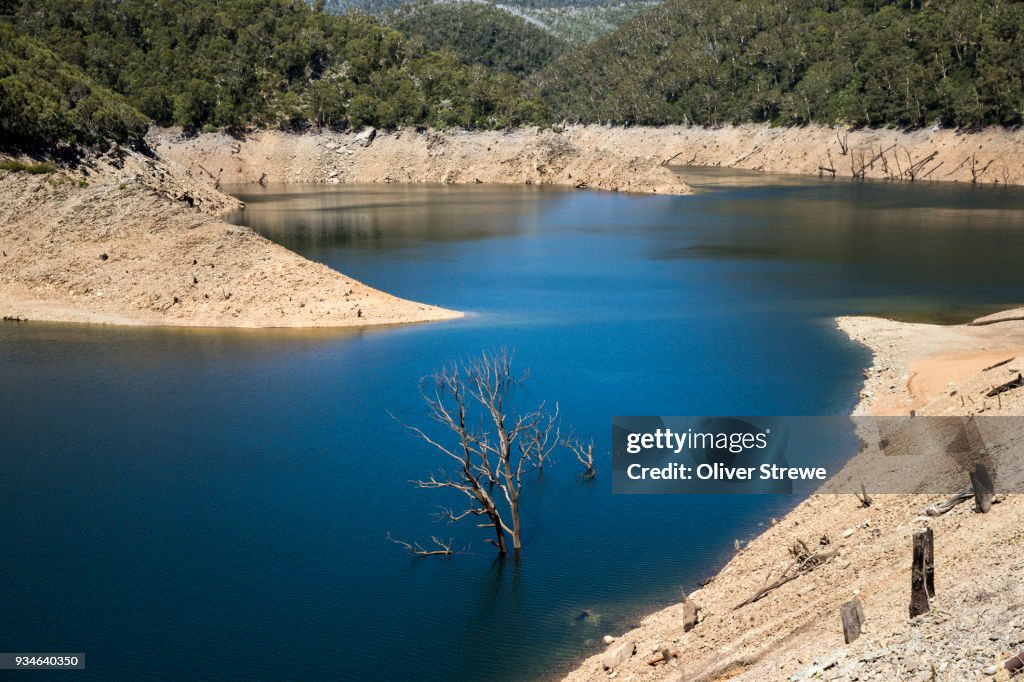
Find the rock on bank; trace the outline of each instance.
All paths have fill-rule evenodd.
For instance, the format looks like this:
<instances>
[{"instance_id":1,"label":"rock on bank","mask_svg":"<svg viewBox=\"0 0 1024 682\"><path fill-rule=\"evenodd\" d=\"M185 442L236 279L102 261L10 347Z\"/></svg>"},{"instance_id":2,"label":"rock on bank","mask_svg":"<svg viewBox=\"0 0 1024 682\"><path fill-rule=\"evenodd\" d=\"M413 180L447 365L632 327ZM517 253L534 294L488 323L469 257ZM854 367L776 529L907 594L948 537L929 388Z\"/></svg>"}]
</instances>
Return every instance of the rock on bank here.
<instances>
[{"instance_id":1,"label":"rock on bank","mask_svg":"<svg viewBox=\"0 0 1024 682\"><path fill-rule=\"evenodd\" d=\"M87 161L76 168L37 175L0 171L0 315L31 320L153 325L248 327L345 327L428 321L458 317L460 313L397 298L367 286L264 239L249 228L230 225L216 216L241 205L176 164L130 152L121 151Z\"/></svg>"}]
</instances>

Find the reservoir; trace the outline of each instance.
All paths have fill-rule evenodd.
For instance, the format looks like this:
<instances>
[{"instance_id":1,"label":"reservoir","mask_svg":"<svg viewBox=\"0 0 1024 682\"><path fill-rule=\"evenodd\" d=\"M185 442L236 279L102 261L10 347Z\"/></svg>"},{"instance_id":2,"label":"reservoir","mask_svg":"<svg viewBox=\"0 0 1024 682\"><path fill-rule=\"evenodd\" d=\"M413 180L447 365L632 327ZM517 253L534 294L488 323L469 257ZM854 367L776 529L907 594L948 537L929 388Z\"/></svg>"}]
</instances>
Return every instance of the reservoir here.
<instances>
[{"instance_id":1,"label":"reservoir","mask_svg":"<svg viewBox=\"0 0 1024 682\"><path fill-rule=\"evenodd\" d=\"M869 354L834 329L834 315L873 314L922 321L956 322L1023 303L1024 190L962 185L864 183L680 169L697 193L686 197L640 196L528 186L293 186L232 188L248 207L231 218L306 256L389 293L466 312L466 318L445 323L363 330L236 330L131 328L31 323L0 323L0 650L84 652L87 666L75 679L330 679L512 680L552 678L651 611L696 588L732 555L734 538L748 539L797 501L791 497L611 495L610 426L614 415L844 415L853 408ZM573 455L564 452L524 484L522 557L501 562L473 524L441 524L434 517L452 498L408 484L444 467L442 458L402 428L428 422L417 381L445 361L505 346L532 375L522 389L531 403L557 402L565 422L596 443L597 477L583 482ZM452 538L464 555L416 559L386 539L388 534L411 541Z\"/></svg>"}]
</instances>

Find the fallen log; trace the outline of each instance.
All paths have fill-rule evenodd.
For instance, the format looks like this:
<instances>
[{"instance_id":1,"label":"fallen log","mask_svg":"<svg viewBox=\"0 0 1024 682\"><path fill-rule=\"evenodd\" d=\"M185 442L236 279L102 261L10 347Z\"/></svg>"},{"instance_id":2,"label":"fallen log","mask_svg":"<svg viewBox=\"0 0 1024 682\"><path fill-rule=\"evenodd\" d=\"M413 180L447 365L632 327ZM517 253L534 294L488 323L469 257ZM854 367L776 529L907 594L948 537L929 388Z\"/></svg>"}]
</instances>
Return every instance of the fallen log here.
<instances>
[{"instance_id":1,"label":"fallen log","mask_svg":"<svg viewBox=\"0 0 1024 682\"><path fill-rule=\"evenodd\" d=\"M1014 379L991 389L990 391L986 393L986 397L994 397L1008 391L1018 388L1024 387L1024 375L1018 373L1017 377Z\"/></svg>"},{"instance_id":2,"label":"fallen log","mask_svg":"<svg viewBox=\"0 0 1024 682\"><path fill-rule=\"evenodd\" d=\"M940 516L948 512L964 501L974 498L974 493L973 486L968 486L958 491L945 501L928 506L922 512L928 516Z\"/></svg>"},{"instance_id":3,"label":"fallen log","mask_svg":"<svg viewBox=\"0 0 1024 682\"><path fill-rule=\"evenodd\" d=\"M991 371L991 370L1007 364L1013 361L1015 358L1011 357L986 367L982 371L984 372Z\"/></svg>"},{"instance_id":4,"label":"fallen log","mask_svg":"<svg viewBox=\"0 0 1024 682\"><path fill-rule=\"evenodd\" d=\"M736 610L760 600L769 593L791 581L796 579L831 561L838 553L838 549L828 552L817 552L801 556L789 566L777 580L759 590L753 595L733 608ZM805 544L799 541L790 550L795 556L801 547L806 548Z\"/></svg>"},{"instance_id":5,"label":"fallen log","mask_svg":"<svg viewBox=\"0 0 1024 682\"><path fill-rule=\"evenodd\" d=\"M677 650L670 650L666 648L661 651L660 653L646 661L647 665L654 666L664 663L668 663L671 659L680 657L680 652Z\"/></svg>"}]
</instances>

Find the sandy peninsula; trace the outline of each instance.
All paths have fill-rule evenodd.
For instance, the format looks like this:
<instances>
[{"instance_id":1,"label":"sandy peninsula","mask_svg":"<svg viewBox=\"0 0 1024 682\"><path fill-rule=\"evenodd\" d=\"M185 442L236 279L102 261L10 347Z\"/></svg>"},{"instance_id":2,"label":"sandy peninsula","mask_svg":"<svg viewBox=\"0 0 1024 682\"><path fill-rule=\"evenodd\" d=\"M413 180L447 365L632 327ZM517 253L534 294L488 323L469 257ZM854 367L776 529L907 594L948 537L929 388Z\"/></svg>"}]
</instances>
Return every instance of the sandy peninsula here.
<instances>
[{"instance_id":1,"label":"sandy peninsula","mask_svg":"<svg viewBox=\"0 0 1024 682\"><path fill-rule=\"evenodd\" d=\"M219 216L242 205L172 162L121 150L88 160L74 169L37 175L0 171L0 314L7 319L118 324L225 327L351 327L433 321L459 317L462 313L394 297L304 258L256 234L253 230L224 222Z\"/></svg>"},{"instance_id":2,"label":"sandy peninsula","mask_svg":"<svg viewBox=\"0 0 1024 682\"><path fill-rule=\"evenodd\" d=\"M942 516L924 516L923 509L948 495L876 495L867 509L851 494L816 494L781 519L765 519L767 530L747 543L710 582L688 596L700 608L698 624L686 630L691 607L681 602L649 615L632 631L609 633L616 641L584 661L565 680L799 680L941 680L1008 679L1000 664L1024 647L1024 587L1019 580L1024 564L1020 548L1024 540L1024 495L1003 496L988 515L975 513L972 503L961 504ZM873 352L856 415L957 415L980 414L1024 415L1024 388L1003 392L998 399L985 396L993 387L1014 379L1024 367L1024 311L1014 310L958 326L911 324L861 316L838 319L839 328ZM936 595L931 611L911 621L908 615L911 535L929 526L935 531ZM833 560L769 593L764 599L737 609L738 605L775 579L794 561L788 550L798 540L816 548L828 537L827 550L838 550ZM855 597L861 600L866 617L864 635L848 646L844 642L838 606ZM604 655L622 646L636 653L608 671L603 665ZM679 653L667 664L649 665L665 649Z\"/></svg>"}]
</instances>

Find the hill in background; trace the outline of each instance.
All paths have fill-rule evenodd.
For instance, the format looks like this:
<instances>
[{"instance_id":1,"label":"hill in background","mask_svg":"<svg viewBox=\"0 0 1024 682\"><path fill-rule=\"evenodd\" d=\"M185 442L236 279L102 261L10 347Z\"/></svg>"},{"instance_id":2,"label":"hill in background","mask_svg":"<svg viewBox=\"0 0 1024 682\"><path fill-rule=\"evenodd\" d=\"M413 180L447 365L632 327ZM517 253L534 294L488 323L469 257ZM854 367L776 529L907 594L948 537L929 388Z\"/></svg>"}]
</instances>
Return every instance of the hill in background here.
<instances>
[{"instance_id":1,"label":"hill in background","mask_svg":"<svg viewBox=\"0 0 1024 682\"><path fill-rule=\"evenodd\" d=\"M407 35L421 37L429 50L452 49L459 53L466 64L477 64L522 76L537 71L565 51L568 46L566 42L535 24L492 5L483 3L422 2L403 6L387 18L388 24Z\"/></svg>"},{"instance_id":2,"label":"hill in background","mask_svg":"<svg viewBox=\"0 0 1024 682\"><path fill-rule=\"evenodd\" d=\"M619 26L642 11L657 4L656 0L506 0L499 2L486 0L350 0L326 0L323 5L326 11L336 14L342 14L352 11L361 11L377 15L382 15L409 7L421 7L425 5L446 6L453 12L465 11L473 6L490 8L518 18L568 43L583 44L614 31Z\"/></svg>"},{"instance_id":3,"label":"hill in background","mask_svg":"<svg viewBox=\"0 0 1024 682\"><path fill-rule=\"evenodd\" d=\"M1024 3L998 0L933 0L929 3L864 0L731 0L709 3L702 0L670 0L639 15L615 32L564 56L538 76L536 84L558 118L638 124L691 123L706 125L759 121L792 126L812 122L875 126L917 127L937 123L948 126L1020 125L1024 111Z\"/></svg>"}]
</instances>

